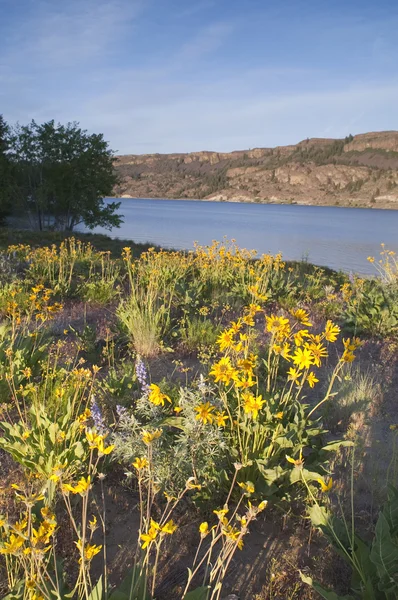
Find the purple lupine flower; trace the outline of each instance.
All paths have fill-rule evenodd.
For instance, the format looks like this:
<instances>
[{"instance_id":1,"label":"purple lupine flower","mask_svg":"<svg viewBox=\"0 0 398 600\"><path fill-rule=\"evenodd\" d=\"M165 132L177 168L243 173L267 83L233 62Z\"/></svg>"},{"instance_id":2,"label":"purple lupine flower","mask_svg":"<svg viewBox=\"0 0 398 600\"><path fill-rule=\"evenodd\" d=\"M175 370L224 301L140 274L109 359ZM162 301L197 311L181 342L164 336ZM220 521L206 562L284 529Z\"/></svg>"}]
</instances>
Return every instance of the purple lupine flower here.
<instances>
[{"instance_id":1,"label":"purple lupine flower","mask_svg":"<svg viewBox=\"0 0 398 600\"><path fill-rule=\"evenodd\" d=\"M98 432L102 435L107 432L108 428L107 427L103 416L94 396L92 396L91 403L91 415L95 426Z\"/></svg>"},{"instance_id":2,"label":"purple lupine flower","mask_svg":"<svg viewBox=\"0 0 398 600\"><path fill-rule=\"evenodd\" d=\"M140 383L142 391L145 394L149 393L149 389L150 389L148 382L148 376L146 368L144 362L140 359L142 358L138 357L135 366L135 370L138 382Z\"/></svg>"},{"instance_id":3,"label":"purple lupine flower","mask_svg":"<svg viewBox=\"0 0 398 600\"><path fill-rule=\"evenodd\" d=\"M126 408L120 405L117 405L116 408L116 412L120 420L128 416L128 412Z\"/></svg>"}]
</instances>

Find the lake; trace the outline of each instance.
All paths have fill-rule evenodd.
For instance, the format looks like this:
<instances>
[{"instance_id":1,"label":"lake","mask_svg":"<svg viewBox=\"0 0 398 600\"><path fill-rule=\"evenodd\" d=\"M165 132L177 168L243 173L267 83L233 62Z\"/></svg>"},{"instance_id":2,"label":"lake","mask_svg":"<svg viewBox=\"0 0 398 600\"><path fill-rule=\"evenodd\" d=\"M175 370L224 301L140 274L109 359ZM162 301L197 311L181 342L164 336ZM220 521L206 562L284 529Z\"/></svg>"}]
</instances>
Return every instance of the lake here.
<instances>
[{"instance_id":1,"label":"lake","mask_svg":"<svg viewBox=\"0 0 398 600\"><path fill-rule=\"evenodd\" d=\"M110 233L112 237L143 242L149 241L161 246L179 249L192 249L194 240L204 245L226 237L235 239L240 246L256 250L260 253L276 253L281 251L285 259L299 260L305 258L316 264L364 274L375 273L375 269L367 260L368 256L378 256L381 242L398 253L398 211L333 207L216 202L146 199L121 199L120 213L124 216L124 222L119 229L115 229ZM109 234L106 229L96 228L95 232Z\"/></svg>"}]
</instances>

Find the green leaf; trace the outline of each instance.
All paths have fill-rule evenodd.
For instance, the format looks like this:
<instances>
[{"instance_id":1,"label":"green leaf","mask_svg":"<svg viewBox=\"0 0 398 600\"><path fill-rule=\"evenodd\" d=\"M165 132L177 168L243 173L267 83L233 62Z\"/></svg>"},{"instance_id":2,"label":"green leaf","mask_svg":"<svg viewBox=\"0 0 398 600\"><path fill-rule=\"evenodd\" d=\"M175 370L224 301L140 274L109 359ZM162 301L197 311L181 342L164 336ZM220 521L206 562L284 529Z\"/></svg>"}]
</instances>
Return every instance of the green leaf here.
<instances>
[{"instance_id":1,"label":"green leaf","mask_svg":"<svg viewBox=\"0 0 398 600\"><path fill-rule=\"evenodd\" d=\"M312 578L303 574L300 570L299 573L302 581L314 589L326 600L354 600L353 596L347 595L342 596L338 595L334 592L326 589L322 586L316 582L313 582Z\"/></svg>"},{"instance_id":2,"label":"green leaf","mask_svg":"<svg viewBox=\"0 0 398 600\"><path fill-rule=\"evenodd\" d=\"M19 580L15 585L12 591L4 596L3 596L1 600L22 600L24 593L25 581L23 580Z\"/></svg>"},{"instance_id":3,"label":"green leaf","mask_svg":"<svg viewBox=\"0 0 398 600\"><path fill-rule=\"evenodd\" d=\"M140 573L139 565L134 565L130 570L118 588L112 592L108 600L151 600L146 588L147 582L145 572Z\"/></svg>"},{"instance_id":4,"label":"green leaf","mask_svg":"<svg viewBox=\"0 0 398 600\"><path fill-rule=\"evenodd\" d=\"M74 448L74 452L77 458L81 458L83 457L85 453L84 448L81 442L79 441L75 443Z\"/></svg>"},{"instance_id":5,"label":"green leaf","mask_svg":"<svg viewBox=\"0 0 398 600\"><path fill-rule=\"evenodd\" d=\"M376 525L375 534L375 538L373 542L370 556L371 560L376 566L380 581L378 586L380 590L387 592L394 592L398 593L398 544L392 539L389 524L383 512L381 512Z\"/></svg>"},{"instance_id":6,"label":"green leaf","mask_svg":"<svg viewBox=\"0 0 398 600\"><path fill-rule=\"evenodd\" d=\"M88 597L88 600L104 600L103 595L104 593L102 579L102 574L94 588L93 587Z\"/></svg>"},{"instance_id":7,"label":"green leaf","mask_svg":"<svg viewBox=\"0 0 398 600\"><path fill-rule=\"evenodd\" d=\"M336 441L328 443L328 444L321 448L322 451L334 451L340 448L341 447L350 447L354 446L354 442L347 440L342 440L340 441Z\"/></svg>"},{"instance_id":8,"label":"green leaf","mask_svg":"<svg viewBox=\"0 0 398 600\"><path fill-rule=\"evenodd\" d=\"M268 463L269 462L262 459L257 459L256 462L260 472L264 478L268 483L272 483L281 477L281 476L287 471L280 466L273 467L268 469L264 467L264 463Z\"/></svg>"},{"instance_id":9,"label":"green leaf","mask_svg":"<svg viewBox=\"0 0 398 600\"><path fill-rule=\"evenodd\" d=\"M185 431L185 418L183 417L168 417L163 420L158 424L162 426L167 426L174 427L183 431Z\"/></svg>"},{"instance_id":10,"label":"green leaf","mask_svg":"<svg viewBox=\"0 0 398 600\"><path fill-rule=\"evenodd\" d=\"M294 447L294 443L290 440L284 436L280 436L275 439L275 443L279 445L281 449L282 448L290 448Z\"/></svg>"},{"instance_id":11,"label":"green leaf","mask_svg":"<svg viewBox=\"0 0 398 600\"><path fill-rule=\"evenodd\" d=\"M398 535L398 489L391 485L388 485L388 499L383 508L383 512L388 522L390 527L391 535Z\"/></svg>"},{"instance_id":12,"label":"green leaf","mask_svg":"<svg viewBox=\"0 0 398 600\"><path fill-rule=\"evenodd\" d=\"M57 424L55 423L51 423L47 429L52 444L55 444L57 435L59 429Z\"/></svg>"},{"instance_id":13,"label":"green leaf","mask_svg":"<svg viewBox=\"0 0 398 600\"><path fill-rule=\"evenodd\" d=\"M290 479L289 477L291 483L296 483L299 481L303 482L303 477L307 481L318 481L316 480L322 477L319 473L298 467L293 467L290 472Z\"/></svg>"},{"instance_id":14,"label":"green leaf","mask_svg":"<svg viewBox=\"0 0 398 600\"><path fill-rule=\"evenodd\" d=\"M308 512L311 522L314 527L322 528L322 529L330 526L330 515L325 507L319 505L319 504L315 504L309 508Z\"/></svg>"},{"instance_id":15,"label":"green leaf","mask_svg":"<svg viewBox=\"0 0 398 600\"><path fill-rule=\"evenodd\" d=\"M202 586L198 588L189 592L184 596L184 600L206 600L210 587L208 586Z\"/></svg>"}]
</instances>

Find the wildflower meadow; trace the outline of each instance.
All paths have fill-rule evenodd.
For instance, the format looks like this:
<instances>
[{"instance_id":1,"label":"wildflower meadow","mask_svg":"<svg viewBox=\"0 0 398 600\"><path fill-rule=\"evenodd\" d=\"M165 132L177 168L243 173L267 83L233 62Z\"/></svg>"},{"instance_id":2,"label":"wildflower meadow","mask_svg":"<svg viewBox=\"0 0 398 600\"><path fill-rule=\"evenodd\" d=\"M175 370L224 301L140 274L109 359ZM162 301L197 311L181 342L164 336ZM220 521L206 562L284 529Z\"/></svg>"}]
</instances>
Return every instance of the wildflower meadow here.
<instances>
[{"instance_id":1,"label":"wildflower meadow","mask_svg":"<svg viewBox=\"0 0 398 600\"><path fill-rule=\"evenodd\" d=\"M398 263L395 255L382 245L380 258L368 257L377 268L374 277L349 276L303 262L285 262L282 255L259 255L226 239L185 252L130 246L97 249L95 236L89 241L73 237L52 243L49 235L48 245L9 244L0 253L0 595L3 600L219 600L229 597L260 600L305 598L388 600L398 598L398 492L396 452L397 430Z\"/></svg>"}]
</instances>

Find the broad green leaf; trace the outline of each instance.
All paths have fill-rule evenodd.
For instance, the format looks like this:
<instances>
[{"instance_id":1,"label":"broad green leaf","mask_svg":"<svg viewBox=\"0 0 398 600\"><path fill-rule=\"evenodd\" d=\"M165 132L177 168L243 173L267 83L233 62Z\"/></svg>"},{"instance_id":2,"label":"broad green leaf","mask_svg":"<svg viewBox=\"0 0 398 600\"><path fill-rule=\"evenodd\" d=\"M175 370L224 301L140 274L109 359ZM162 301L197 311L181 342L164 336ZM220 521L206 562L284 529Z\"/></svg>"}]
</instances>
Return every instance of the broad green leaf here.
<instances>
[{"instance_id":1,"label":"broad green leaf","mask_svg":"<svg viewBox=\"0 0 398 600\"><path fill-rule=\"evenodd\" d=\"M140 569L138 565L132 567L117 589L110 594L109 600L150 600L150 596L147 591L147 582L145 572L140 574Z\"/></svg>"},{"instance_id":2,"label":"broad green leaf","mask_svg":"<svg viewBox=\"0 0 398 600\"><path fill-rule=\"evenodd\" d=\"M354 442L353 442L349 440L340 440L342 441L337 441L331 442L325 445L321 450L324 451L334 451L340 448L341 447L350 447L354 446Z\"/></svg>"},{"instance_id":3,"label":"broad green leaf","mask_svg":"<svg viewBox=\"0 0 398 600\"><path fill-rule=\"evenodd\" d=\"M291 483L296 483L299 481L303 481L303 477L307 481L315 481L322 477L319 473L305 469L303 469L300 467L293 466L290 472L290 476L289 478Z\"/></svg>"},{"instance_id":4,"label":"broad green leaf","mask_svg":"<svg viewBox=\"0 0 398 600\"><path fill-rule=\"evenodd\" d=\"M174 427L183 431L185 431L185 418L181 417L169 417L162 420L158 425Z\"/></svg>"},{"instance_id":5,"label":"broad green leaf","mask_svg":"<svg viewBox=\"0 0 398 600\"><path fill-rule=\"evenodd\" d=\"M279 445L282 448L290 448L294 447L294 443L285 436L280 436L275 439L275 443Z\"/></svg>"},{"instance_id":6,"label":"broad green leaf","mask_svg":"<svg viewBox=\"0 0 398 600\"><path fill-rule=\"evenodd\" d=\"M371 554L371 560L376 566L380 581L378 586L380 590L387 592L396 592L398 596L398 544L393 540L391 536L389 524L383 513L380 513L376 526L375 533L375 538L372 545Z\"/></svg>"},{"instance_id":7,"label":"broad green leaf","mask_svg":"<svg viewBox=\"0 0 398 600\"><path fill-rule=\"evenodd\" d=\"M202 586L198 588L189 592L184 596L184 600L206 600L209 592L210 588L209 586Z\"/></svg>"},{"instance_id":8,"label":"broad green leaf","mask_svg":"<svg viewBox=\"0 0 398 600\"><path fill-rule=\"evenodd\" d=\"M391 485L389 485L388 490L388 499L383 508L383 512L389 524L391 535L394 536L398 535L398 489Z\"/></svg>"},{"instance_id":9,"label":"broad green leaf","mask_svg":"<svg viewBox=\"0 0 398 600\"><path fill-rule=\"evenodd\" d=\"M81 458L83 457L85 452L82 443L79 441L75 443L74 448L74 452L77 458Z\"/></svg>"},{"instance_id":10,"label":"broad green leaf","mask_svg":"<svg viewBox=\"0 0 398 600\"><path fill-rule=\"evenodd\" d=\"M329 527L330 523L330 515L325 507L323 507L317 504L315 504L309 508L308 512L311 522L314 527L324 528Z\"/></svg>"},{"instance_id":11,"label":"broad green leaf","mask_svg":"<svg viewBox=\"0 0 398 600\"><path fill-rule=\"evenodd\" d=\"M87 600L104 600L103 597L104 589L103 591L102 574L94 588L92 588Z\"/></svg>"},{"instance_id":12,"label":"broad green leaf","mask_svg":"<svg viewBox=\"0 0 398 600\"><path fill-rule=\"evenodd\" d=\"M354 600L354 597L350 595L346 595L342 596L338 595L334 592L326 589L318 583L313 581L311 577L305 575L300 571L299 573L302 581L308 585L312 587L326 600Z\"/></svg>"},{"instance_id":13,"label":"broad green leaf","mask_svg":"<svg viewBox=\"0 0 398 600\"><path fill-rule=\"evenodd\" d=\"M48 428L47 430L52 444L55 444L58 431L58 425L55 423L51 423Z\"/></svg>"}]
</instances>

